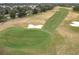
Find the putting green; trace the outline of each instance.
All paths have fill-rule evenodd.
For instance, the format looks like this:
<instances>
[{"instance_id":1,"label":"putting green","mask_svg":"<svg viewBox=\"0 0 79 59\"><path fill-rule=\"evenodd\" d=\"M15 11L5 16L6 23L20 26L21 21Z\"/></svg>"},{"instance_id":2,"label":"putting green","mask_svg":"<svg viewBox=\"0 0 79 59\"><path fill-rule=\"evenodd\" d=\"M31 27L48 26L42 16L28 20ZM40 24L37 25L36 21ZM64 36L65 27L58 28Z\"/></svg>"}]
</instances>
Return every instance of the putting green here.
<instances>
[{"instance_id":1,"label":"putting green","mask_svg":"<svg viewBox=\"0 0 79 59\"><path fill-rule=\"evenodd\" d=\"M29 47L38 46L42 44L43 42L43 44L47 41L48 42L49 38L50 40L50 35L48 33L38 29L31 29L17 28L10 28L6 30L1 33L0 38L1 38L0 41L2 40L6 40L7 45L6 43L6 45L10 47L21 47L19 48L24 47ZM46 44L47 44L47 43L46 43Z\"/></svg>"}]
</instances>

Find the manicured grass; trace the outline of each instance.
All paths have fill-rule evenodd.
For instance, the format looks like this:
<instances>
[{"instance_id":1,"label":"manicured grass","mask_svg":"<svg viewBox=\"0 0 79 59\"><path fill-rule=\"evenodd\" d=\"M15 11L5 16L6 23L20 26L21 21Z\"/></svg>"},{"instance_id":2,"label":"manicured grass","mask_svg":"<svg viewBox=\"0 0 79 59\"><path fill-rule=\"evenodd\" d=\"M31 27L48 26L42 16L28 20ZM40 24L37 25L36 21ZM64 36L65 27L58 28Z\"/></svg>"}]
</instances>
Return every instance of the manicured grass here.
<instances>
[{"instance_id":1,"label":"manicured grass","mask_svg":"<svg viewBox=\"0 0 79 59\"><path fill-rule=\"evenodd\" d=\"M10 28L0 33L0 42L1 40L5 40L5 42L6 46L16 48L14 47L19 48L27 48L38 47L47 41L50 40L50 35L48 33L38 29L31 29L17 28ZM47 44L46 42L45 46Z\"/></svg>"},{"instance_id":2,"label":"manicured grass","mask_svg":"<svg viewBox=\"0 0 79 59\"><path fill-rule=\"evenodd\" d=\"M48 20L45 24L43 28L45 30L51 32L53 32L59 25L64 19L67 15L68 14L68 10L67 10L63 8L59 8L61 9L57 12L56 12L54 16L53 16L49 19Z\"/></svg>"}]
</instances>

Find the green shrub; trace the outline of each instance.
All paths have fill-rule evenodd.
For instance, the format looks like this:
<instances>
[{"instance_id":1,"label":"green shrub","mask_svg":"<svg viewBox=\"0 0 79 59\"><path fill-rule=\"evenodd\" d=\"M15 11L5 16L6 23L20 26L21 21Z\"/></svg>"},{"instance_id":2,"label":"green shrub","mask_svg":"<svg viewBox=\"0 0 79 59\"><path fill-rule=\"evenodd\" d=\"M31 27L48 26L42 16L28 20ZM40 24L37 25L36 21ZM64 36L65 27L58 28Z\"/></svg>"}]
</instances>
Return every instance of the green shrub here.
<instances>
[{"instance_id":1,"label":"green shrub","mask_svg":"<svg viewBox=\"0 0 79 59\"><path fill-rule=\"evenodd\" d=\"M0 22L4 22L4 21L5 15L4 17L5 13L4 15L4 10L1 6L0 8Z\"/></svg>"},{"instance_id":2,"label":"green shrub","mask_svg":"<svg viewBox=\"0 0 79 59\"><path fill-rule=\"evenodd\" d=\"M74 6L73 9L73 11L75 11L79 12L79 6Z\"/></svg>"},{"instance_id":3,"label":"green shrub","mask_svg":"<svg viewBox=\"0 0 79 59\"><path fill-rule=\"evenodd\" d=\"M38 12L38 10L37 9L33 9L32 13L33 11L33 14L37 14Z\"/></svg>"},{"instance_id":4,"label":"green shrub","mask_svg":"<svg viewBox=\"0 0 79 59\"><path fill-rule=\"evenodd\" d=\"M10 7L5 7L4 10L5 8L5 12L3 13L8 14L9 14L11 10Z\"/></svg>"},{"instance_id":5,"label":"green shrub","mask_svg":"<svg viewBox=\"0 0 79 59\"><path fill-rule=\"evenodd\" d=\"M41 11L42 12L46 12L44 11L51 10L54 6L51 4L40 4L36 7L39 7Z\"/></svg>"},{"instance_id":6,"label":"green shrub","mask_svg":"<svg viewBox=\"0 0 79 59\"><path fill-rule=\"evenodd\" d=\"M17 14L18 12L17 16L19 17L23 17L26 16L27 12L26 14L26 8L24 7L17 7Z\"/></svg>"},{"instance_id":7,"label":"green shrub","mask_svg":"<svg viewBox=\"0 0 79 59\"><path fill-rule=\"evenodd\" d=\"M7 21L6 17L4 15L0 15L0 22L4 22Z\"/></svg>"},{"instance_id":8,"label":"green shrub","mask_svg":"<svg viewBox=\"0 0 79 59\"><path fill-rule=\"evenodd\" d=\"M16 18L16 14L15 10L11 10L10 13L10 18L12 18L12 19Z\"/></svg>"}]
</instances>

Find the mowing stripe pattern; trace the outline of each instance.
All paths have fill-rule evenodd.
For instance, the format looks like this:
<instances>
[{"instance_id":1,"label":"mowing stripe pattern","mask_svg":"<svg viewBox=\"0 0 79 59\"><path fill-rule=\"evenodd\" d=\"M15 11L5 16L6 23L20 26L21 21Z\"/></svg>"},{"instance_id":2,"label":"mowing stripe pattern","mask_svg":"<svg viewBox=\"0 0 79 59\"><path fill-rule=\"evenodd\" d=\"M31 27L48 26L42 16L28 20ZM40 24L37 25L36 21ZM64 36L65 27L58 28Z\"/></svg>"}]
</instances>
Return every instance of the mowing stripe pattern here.
<instances>
[{"instance_id":1,"label":"mowing stripe pattern","mask_svg":"<svg viewBox=\"0 0 79 59\"><path fill-rule=\"evenodd\" d=\"M43 27L43 30L45 30L49 32L53 32L59 25L64 19L67 15L68 14L68 10L64 8L60 8L60 10L58 11L49 19L48 20Z\"/></svg>"}]
</instances>

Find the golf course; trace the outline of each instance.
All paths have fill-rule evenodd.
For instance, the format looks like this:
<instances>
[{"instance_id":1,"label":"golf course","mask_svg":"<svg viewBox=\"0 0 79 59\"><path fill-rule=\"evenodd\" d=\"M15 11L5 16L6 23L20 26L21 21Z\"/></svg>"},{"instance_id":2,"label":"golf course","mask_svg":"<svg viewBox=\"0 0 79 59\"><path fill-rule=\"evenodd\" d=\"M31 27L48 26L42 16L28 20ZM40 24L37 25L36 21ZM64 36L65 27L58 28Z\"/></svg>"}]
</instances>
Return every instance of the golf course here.
<instances>
[{"instance_id":1,"label":"golf course","mask_svg":"<svg viewBox=\"0 0 79 59\"><path fill-rule=\"evenodd\" d=\"M52 16L50 16L52 17L48 19L42 28L43 29L31 29L19 27L15 27L9 28L5 30L0 32L0 46L3 47L11 48L12 50L12 48L16 50L19 49L17 50L26 49L30 49L33 50L31 49L39 50L43 50L45 53L45 50L47 54L47 51L49 54L50 52L48 52L49 49L50 46L49 46L51 42L52 39L54 39L54 32L56 29L61 23L67 15L68 14L68 10L64 8L60 8L59 11L58 11ZM17 53L18 55L18 52Z\"/></svg>"},{"instance_id":2,"label":"golf course","mask_svg":"<svg viewBox=\"0 0 79 59\"><path fill-rule=\"evenodd\" d=\"M79 55L79 6L75 4L49 4L51 3L47 4L43 4L39 3L41 4L22 4L24 5L18 4L6 4L0 5L1 6L0 9L1 7L0 14L0 55Z\"/></svg>"}]
</instances>

